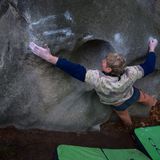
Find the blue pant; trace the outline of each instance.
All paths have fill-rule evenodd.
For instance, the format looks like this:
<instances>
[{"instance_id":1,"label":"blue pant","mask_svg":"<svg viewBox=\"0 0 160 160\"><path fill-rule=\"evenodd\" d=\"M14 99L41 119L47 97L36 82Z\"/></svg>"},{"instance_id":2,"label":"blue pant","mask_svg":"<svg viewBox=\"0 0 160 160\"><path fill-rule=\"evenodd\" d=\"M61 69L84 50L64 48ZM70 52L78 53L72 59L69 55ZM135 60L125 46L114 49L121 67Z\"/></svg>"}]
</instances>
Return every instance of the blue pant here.
<instances>
[{"instance_id":1,"label":"blue pant","mask_svg":"<svg viewBox=\"0 0 160 160\"><path fill-rule=\"evenodd\" d=\"M130 106L138 101L140 97L140 93L139 89L138 89L134 87L134 92L132 96L122 104L118 106L112 106L113 109L117 111L124 111L125 110Z\"/></svg>"}]
</instances>

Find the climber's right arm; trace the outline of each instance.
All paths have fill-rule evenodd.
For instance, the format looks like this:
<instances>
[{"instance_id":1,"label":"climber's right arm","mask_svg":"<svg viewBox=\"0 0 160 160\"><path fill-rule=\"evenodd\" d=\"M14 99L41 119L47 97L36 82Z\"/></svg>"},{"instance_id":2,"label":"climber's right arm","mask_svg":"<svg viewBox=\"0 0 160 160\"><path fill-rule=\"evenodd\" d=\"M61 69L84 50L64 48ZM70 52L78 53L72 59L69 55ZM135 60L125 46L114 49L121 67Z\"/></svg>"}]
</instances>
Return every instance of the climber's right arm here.
<instances>
[{"instance_id":1,"label":"climber's right arm","mask_svg":"<svg viewBox=\"0 0 160 160\"><path fill-rule=\"evenodd\" d=\"M148 46L149 50L149 54L148 52L147 57L144 63L143 63L139 65L143 68L144 72L144 76L145 76L151 73L155 70L156 58L155 50L158 44L158 40L153 38L150 38Z\"/></svg>"},{"instance_id":2,"label":"climber's right arm","mask_svg":"<svg viewBox=\"0 0 160 160\"><path fill-rule=\"evenodd\" d=\"M151 73L155 70L156 59L156 55L155 52L151 51L153 52L149 52L147 55L147 57L144 63L140 64L140 65L143 69L144 73L144 77L145 76Z\"/></svg>"}]
</instances>

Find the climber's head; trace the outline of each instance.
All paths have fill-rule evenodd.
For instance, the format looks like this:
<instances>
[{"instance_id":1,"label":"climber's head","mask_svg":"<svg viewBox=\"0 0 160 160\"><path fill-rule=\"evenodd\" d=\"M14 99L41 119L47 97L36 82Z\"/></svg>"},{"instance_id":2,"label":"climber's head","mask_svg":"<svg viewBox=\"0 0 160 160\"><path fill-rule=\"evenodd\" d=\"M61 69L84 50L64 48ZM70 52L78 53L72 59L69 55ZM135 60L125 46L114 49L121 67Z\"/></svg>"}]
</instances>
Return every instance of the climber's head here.
<instances>
[{"instance_id":1,"label":"climber's head","mask_svg":"<svg viewBox=\"0 0 160 160\"><path fill-rule=\"evenodd\" d=\"M113 75L120 76L122 74L123 74L125 66L125 62L126 62L123 56L119 54L115 53L109 53L102 61L102 71L107 72L105 73L109 73Z\"/></svg>"}]
</instances>

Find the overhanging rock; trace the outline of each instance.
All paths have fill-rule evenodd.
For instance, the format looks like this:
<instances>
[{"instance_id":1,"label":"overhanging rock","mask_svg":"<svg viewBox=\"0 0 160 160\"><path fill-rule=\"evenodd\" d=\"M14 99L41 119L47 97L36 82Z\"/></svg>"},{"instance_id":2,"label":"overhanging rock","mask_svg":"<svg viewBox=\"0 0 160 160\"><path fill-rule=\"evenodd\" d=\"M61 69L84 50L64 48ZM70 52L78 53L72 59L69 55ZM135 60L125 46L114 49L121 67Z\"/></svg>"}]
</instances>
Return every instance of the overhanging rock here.
<instances>
[{"instance_id":1,"label":"overhanging rock","mask_svg":"<svg viewBox=\"0 0 160 160\"><path fill-rule=\"evenodd\" d=\"M151 36L159 37L159 33L160 5L158 1L147 0L145 4L138 0L115 0L111 1L93 0L72 0L68 1L62 0L48 0L44 1L38 0L26 0L22 1L14 0L2 0L0 3L0 92L0 125L4 126L12 124L20 128L38 128L54 130L69 131L83 131L110 118L111 108L100 104L99 100L95 92L82 83L70 77L58 69L35 56L31 52L28 48L29 41L33 41L40 45L47 43L54 54L82 64L89 68L99 68L100 60L109 52L113 50L121 53L126 57L128 64L138 64L144 60L147 49L147 39ZM159 79L160 57L157 49L157 63L156 67L157 71L144 79L137 82L136 85L154 95L160 97L160 83ZM142 117L147 112L142 112L137 106L135 109L131 110L131 114L136 114L140 112ZM143 111L147 111L147 108L143 107ZM151 90L148 86L154 86Z\"/></svg>"}]
</instances>

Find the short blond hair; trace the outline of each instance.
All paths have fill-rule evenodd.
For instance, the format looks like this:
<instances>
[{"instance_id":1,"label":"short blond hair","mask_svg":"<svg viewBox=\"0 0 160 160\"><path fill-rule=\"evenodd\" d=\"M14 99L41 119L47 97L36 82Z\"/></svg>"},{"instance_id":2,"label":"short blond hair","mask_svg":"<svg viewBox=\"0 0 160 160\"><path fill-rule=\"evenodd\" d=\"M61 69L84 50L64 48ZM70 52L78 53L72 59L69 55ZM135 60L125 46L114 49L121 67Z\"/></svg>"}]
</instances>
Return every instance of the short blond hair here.
<instances>
[{"instance_id":1,"label":"short blond hair","mask_svg":"<svg viewBox=\"0 0 160 160\"><path fill-rule=\"evenodd\" d=\"M109 53L106 57L106 59L108 67L110 67L112 69L111 74L118 76L121 76L119 75L123 74L126 63L126 62L125 58L121 55L117 53Z\"/></svg>"}]
</instances>

